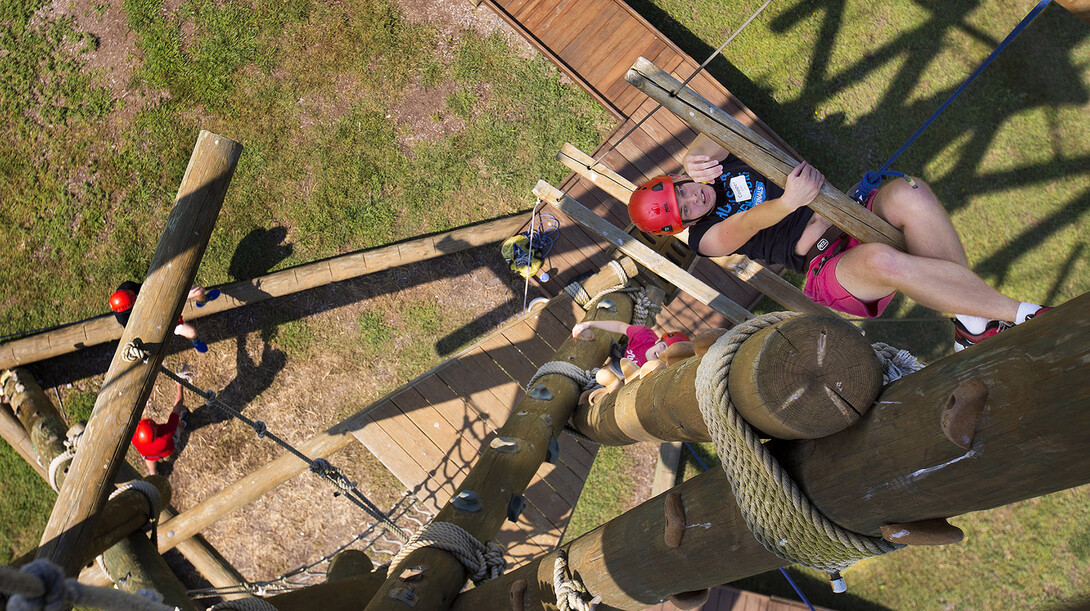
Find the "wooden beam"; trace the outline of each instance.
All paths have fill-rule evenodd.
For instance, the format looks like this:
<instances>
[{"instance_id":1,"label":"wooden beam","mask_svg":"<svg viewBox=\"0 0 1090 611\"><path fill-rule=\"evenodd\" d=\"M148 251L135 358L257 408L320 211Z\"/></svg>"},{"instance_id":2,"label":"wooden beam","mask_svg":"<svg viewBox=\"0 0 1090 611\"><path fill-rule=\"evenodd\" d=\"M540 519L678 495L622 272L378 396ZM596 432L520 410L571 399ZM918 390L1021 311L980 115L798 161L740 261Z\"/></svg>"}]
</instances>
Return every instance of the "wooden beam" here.
<instances>
[{"instance_id":1,"label":"wooden beam","mask_svg":"<svg viewBox=\"0 0 1090 611\"><path fill-rule=\"evenodd\" d=\"M75 575L80 567L79 560L90 539L94 522L105 501L106 484L114 480L153 386L187 295L208 242L242 149L239 143L203 130L199 136L170 215L115 355L110 365L82 441L44 532L38 558L49 560L63 567L67 574ZM123 357L126 345L140 339L149 355L146 361L127 362Z\"/></svg>"},{"instance_id":2,"label":"wooden beam","mask_svg":"<svg viewBox=\"0 0 1090 611\"><path fill-rule=\"evenodd\" d=\"M48 482L48 474L45 467L39 460L29 435L21 423L11 410L10 405L6 403L0 403L0 436L44 479Z\"/></svg>"},{"instance_id":3,"label":"wooden beam","mask_svg":"<svg viewBox=\"0 0 1090 611\"><path fill-rule=\"evenodd\" d=\"M63 417L52 402L45 394L32 374L24 368L0 371L0 392L8 397L11 409L29 438L36 457L28 462L45 470L45 480L49 482L48 471L50 463L58 456L66 451L64 444L68 427ZM58 486L64 481L66 474L63 469L57 475Z\"/></svg>"},{"instance_id":4,"label":"wooden beam","mask_svg":"<svg viewBox=\"0 0 1090 611\"><path fill-rule=\"evenodd\" d=\"M529 220L529 214L522 213L377 248L354 252L282 270L260 277L219 286L222 296L198 309L188 300L182 314L189 321L235 308L392 268L422 261L500 241L516 233ZM0 344L0 368L27 364L119 339L123 331L112 315L108 314L85 322L70 325Z\"/></svg>"},{"instance_id":5,"label":"wooden beam","mask_svg":"<svg viewBox=\"0 0 1090 611\"><path fill-rule=\"evenodd\" d=\"M454 524L482 543L494 538L507 517L511 500L520 499L531 479L546 459L550 442L561 435L582 390L582 385L565 376L551 373L541 377L532 389L523 395L494 439L483 449L480 457L461 484L457 495L471 494L480 502L476 508L459 502L457 496L438 512L432 523ZM413 550L392 568L391 575L366 608L373 611L384 609L404 610L404 600L410 600L414 607L424 609L445 609L465 584L469 576L466 569L452 553L435 547L426 547ZM608 334L600 333L593 340L583 341L568 337L557 350L553 359L586 370L599 366L608 355L611 343ZM586 315L586 319L631 321L633 300L626 294L613 293L604 298ZM405 575L404 568L425 567L411 575ZM597 276L614 274L607 268Z\"/></svg>"},{"instance_id":6,"label":"wooden beam","mask_svg":"<svg viewBox=\"0 0 1090 611\"><path fill-rule=\"evenodd\" d=\"M943 359L888 386L869 413L854 426L822 439L789 442L771 441L771 451L816 508L840 526L863 534L878 535L883 524L917 522L991 508L1090 483L1090 294L1086 294L1038 318ZM763 548L745 526L723 469L713 469L685 482L577 539L567 547L570 571L579 573L590 594L602 596L603 607L639 610L681 592L693 591L751 576L787 564ZM513 583L525 581L524 608L552 608L553 553L458 596L452 609L505 608ZM955 410L957 388L974 380L987 388L982 412ZM667 504L676 502L683 511L680 545L668 545ZM969 432L968 449L944 432L943 420Z\"/></svg>"},{"instance_id":7,"label":"wooden beam","mask_svg":"<svg viewBox=\"0 0 1090 611\"><path fill-rule=\"evenodd\" d=\"M578 202L544 181L539 181L534 189L534 194L543 200L550 202L570 218L593 231L657 275L678 287L736 324L752 317L747 310L719 292L686 272L659 254L637 241L631 236L593 213Z\"/></svg>"},{"instance_id":8,"label":"wooden beam","mask_svg":"<svg viewBox=\"0 0 1090 611\"><path fill-rule=\"evenodd\" d=\"M680 82L641 56L626 75L628 81L696 129L702 132L782 188L785 184L787 176L799 162L723 111L688 88L679 88ZM810 207L842 229L863 242L881 242L902 250L906 248L903 234L887 222L869 211L826 182Z\"/></svg>"},{"instance_id":9,"label":"wooden beam","mask_svg":"<svg viewBox=\"0 0 1090 611\"><path fill-rule=\"evenodd\" d=\"M791 311L817 313L838 316L834 311L809 299L795 286L759 263L739 254L710 258L711 260L722 269L733 275ZM570 143L564 143L556 159L627 206L632 192L636 189L635 185L603 164L599 163Z\"/></svg>"},{"instance_id":10,"label":"wooden beam","mask_svg":"<svg viewBox=\"0 0 1090 611\"><path fill-rule=\"evenodd\" d=\"M671 489L677 482L678 475L683 446L683 442L667 442L660 444L651 489L652 496L656 496Z\"/></svg>"},{"instance_id":11,"label":"wooden beam","mask_svg":"<svg viewBox=\"0 0 1090 611\"><path fill-rule=\"evenodd\" d=\"M163 595L163 603L184 611L198 611L197 607L188 597L184 586L156 550L154 545L144 533L138 532L129 536L102 554L102 563L107 573L115 582L118 588L134 593L142 589L153 590Z\"/></svg>"}]
</instances>

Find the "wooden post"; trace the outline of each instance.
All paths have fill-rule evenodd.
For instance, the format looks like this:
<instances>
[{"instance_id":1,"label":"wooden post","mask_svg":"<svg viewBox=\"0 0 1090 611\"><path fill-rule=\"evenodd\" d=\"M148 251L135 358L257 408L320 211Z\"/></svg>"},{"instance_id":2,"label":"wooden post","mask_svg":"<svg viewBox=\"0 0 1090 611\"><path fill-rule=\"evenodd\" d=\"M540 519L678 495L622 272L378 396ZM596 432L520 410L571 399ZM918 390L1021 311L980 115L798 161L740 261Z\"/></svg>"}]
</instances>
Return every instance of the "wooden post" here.
<instances>
[{"instance_id":1,"label":"wooden post","mask_svg":"<svg viewBox=\"0 0 1090 611\"><path fill-rule=\"evenodd\" d=\"M637 241L632 237L590 211L578 202L544 181L539 181L534 189L534 194L543 200L550 202L569 217L593 231L657 275L685 291L735 324L752 317L747 310L713 288L692 276L659 254Z\"/></svg>"},{"instance_id":2,"label":"wooden post","mask_svg":"<svg viewBox=\"0 0 1090 611\"><path fill-rule=\"evenodd\" d=\"M93 535L80 564L86 564L112 546L134 533L137 533L151 520L159 517L150 513L152 508L143 493L129 488L106 503L96 524ZM149 482L159 491L161 506L166 506L171 498L172 490L168 481L164 476L148 476L143 481ZM31 551L12 561L12 566L20 567L34 560L36 549Z\"/></svg>"},{"instance_id":3,"label":"wooden post","mask_svg":"<svg viewBox=\"0 0 1090 611\"><path fill-rule=\"evenodd\" d=\"M626 80L668 109L695 129L702 132L782 188L788 175L799 162L773 145L750 129L688 88L678 89L681 83L641 56L626 75ZM863 207L826 182L810 207L842 229L863 242L881 242L902 250L906 248L903 234L887 222Z\"/></svg>"},{"instance_id":4,"label":"wooden post","mask_svg":"<svg viewBox=\"0 0 1090 611\"><path fill-rule=\"evenodd\" d=\"M739 254L709 258L718 266L733 275L791 311L817 313L838 316L834 311L809 299L795 286L759 263ZM603 164L599 163L570 143L565 143L557 156L557 160L599 187L622 203L627 205L632 192L636 189L635 185ZM681 239L679 234L675 239Z\"/></svg>"},{"instance_id":5,"label":"wooden post","mask_svg":"<svg viewBox=\"0 0 1090 611\"><path fill-rule=\"evenodd\" d=\"M220 286L222 296L199 309L187 300L183 314L188 321L238 307L356 277L449 254L500 241L518 231L530 216L523 213L378 248L354 252L286 269L264 276ZM123 331L112 314L0 344L0 368L27 364L118 339Z\"/></svg>"},{"instance_id":6,"label":"wooden post","mask_svg":"<svg viewBox=\"0 0 1090 611\"><path fill-rule=\"evenodd\" d=\"M102 563L108 575L121 589L134 593L141 589L151 589L163 595L164 603L185 611L197 611L197 607L188 597L184 586L156 550L154 545L144 533L138 532L129 536L102 554Z\"/></svg>"},{"instance_id":7,"label":"wooden post","mask_svg":"<svg viewBox=\"0 0 1090 611\"><path fill-rule=\"evenodd\" d=\"M317 609L324 611L354 610L363 608L365 602L372 599L378 589L386 579L385 566L361 574L329 580L325 583L263 599L280 611L310 611Z\"/></svg>"},{"instance_id":8,"label":"wooden post","mask_svg":"<svg viewBox=\"0 0 1090 611\"><path fill-rule=\"evenodd\" d=\"M1090 0L1056 0L1056 2L1075 16L1090 25Z\"/></svg>"},{"instance_id":9,"label":"wooden post","mask_svg":"<svg viewBox=\"0 0 1090 611\"><path fill-rule=\"evenodd\" d=\"M7 403L0 403L0 436L44 479L48 481L48 475L45 466L40 463L30 437L19 420L15 416Z\"/></svg>"},{"instance_id":10,"label":"wooden post","mask_svg":"<svg viewBox=\"0 0 1090 611\"><path fill-rule=\"evenodd\" d=\"M875 354L858 329L843 319L816 315L800 315L767 327L749 337L738 349L728 379L731 399L739 413L755 426L782 438L807 438L830 434L857 421L869 408L880 390L881 374ZM593 405L579 404L571 422L580 433L604 445L624 445L642 441L710 441L710 434L698 407L695 384L702 356L686 359L623 386Z\"/></svg>"},{"instance_id":11,"label":"wooden post","mask_svg":"<svg viewBox=\"0 0 1090 611\"><path fill-rule=\"evenodd\" d=\"M578 400L583 385L563 375L550 373L541 377L513 408L512 414L485 448L459 488L457 495L438 513L433 522L454 524L482 543L494 537L507 517L512 502L517 503L530 480L547 456L551 441L561 434ZM406 602L419 609L445 609L466 583L469 574L460 562L452 553L433 547L424 547L412 551L392 568L390 577L367 606L368 610L403 609ZM567 337L552 359L586 370L599 366L607 357L610 346L609 334L601 333L588 342ZM632 301L627 294L615 293L605 297L587 314L586 319L630 321L632 313Z\"/></svg>"},{"instance_id":12,"label":"wooden post","mask_svg":"<svg viewBox=\"0 0 1090 611\"><path fill-rule=\"evenodd\" d=\"M63 417L51 401L45 394L33 376L24 368L0 372L0 390L7 397L14 414L28 434L37 456L35 460L27 460L32 464L36 463L47 470L53 459L66 451L64 444L68 427ZM57 475L57 485L63 483L67 470L60 470ZM47 473L46 480L50 480Z\"/></svg>"},{"instance_id":13,"label":"wooden post","mask_svg":"<svg viewBox=\"0 0 1090 611\"><path fill-rule=\"evenodd\" d=\"M242 148L240 144L203 130L199 136L172 210L117 351L109 368L81 445L44 532L39 557L61 565L70 576L76 574L94 522L103 505L106 484L113 481L154 383L178 318L218 215ZM126 345L140 339L149 354L147 361L126 362L123 357Z\"/></svg>"},{"instance_id":14,"label":"wooden post","mask_svg":"<svg viewBox=\"0 0 1090 611\"><path fill-rule=\"evenodd\" d=\"M1090 483L1090 294L1086 294L1038 318L943 359L886 387L874 407L856 425L824 438L800 441L772 441L770 449L817 509L840 526L856 532L877 536L884 524L916 522L986 509ZM687 481L569 544L569 570L579 573L589 592L609 608L641 609L681 592L694 591L756 574L787 564L764 549L748 530L736 506L723 470L716 468ZM505 608L511 585L525 580L525 608L552 608L553 553L457 597L453 609ZM986 389L981 410L956 410L957 389L974 381ZM681 523L671 527L666 516L671 502L682 509ZM948 436L949 429L969 430L969 441ZM671 528L681 539L675 547L668 544Z\"/></svg>"}]
</instances>

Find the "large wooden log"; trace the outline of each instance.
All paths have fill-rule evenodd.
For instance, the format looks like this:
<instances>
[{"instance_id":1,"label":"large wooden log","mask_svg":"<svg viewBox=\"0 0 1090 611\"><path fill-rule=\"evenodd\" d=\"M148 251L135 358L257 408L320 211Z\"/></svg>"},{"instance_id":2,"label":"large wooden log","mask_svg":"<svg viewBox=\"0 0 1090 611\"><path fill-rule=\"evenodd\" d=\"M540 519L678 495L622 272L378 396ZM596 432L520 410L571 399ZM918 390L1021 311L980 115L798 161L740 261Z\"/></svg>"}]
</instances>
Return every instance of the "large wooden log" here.
<instances>
[{"instance_id":1,"label":"large wooden log","mask_svg":"<svg viewBox=\"0 0 1090 611\"><path fill-rule=\"evenodd\" d=\"M509 419L497 432L496 438L483 449L480 457L460 486L457 494L436 516L433 522L454 524L482 543L494 538L508 514L512 501L517 501L547 456L551 441L561 434L578 400L583 385L565 376L551 373L543 376L516 404ZM390 576L366 608L370 610L403 609L405 600L411 600L414 607L425 609L446 609L470 576L454 554L434 547L414 549L393 568ZM601 333L589 342L567 338L556 352L553 360L572 364L587 371L600 365L608 354L610 343L609 334ZM632 313L632 301L625 293L610 294L586 315L586 319L630 321ZM468 493L480 501L477 508L466 502ZM402 571L407 567L423 567L423 571L408 571L408 576ZM607 300L612 302L612 307L603 308Z\"/></svg>"},{"instance_id":2,"label":"large wooden log","mask_svg":"<svg viewBox=\"0 0 1090 611\"><path fill-rule=\"evenodd\" d=\"M81 565L89 562L115 544L136 533L159 515L151 513L152 507L142 492L130 488L120 493L105 504L99 518L96 522L92 537L86 549ZM170 502L172 490L166 477L156 475L147 477L143 480L153 485L159 493L160 501L160 509ZM12 561L12 566L20 567L34 560L36 548Z\"/></svg>"},{"instance_id":3,"label":"large wooden log","mask_svg":"<svg viewBox=\"0 0 1090 611\"><path fill-rule=\"evenodd\" d=\"M5 396L9 397L9 403L15 415L29 436L37 457L31 464L37 464L48 470L50 463L58 456L66 451L64 444L68 427L63 417L32 375L26 369L18 368L0 372L0 388ZM57 472L56 482L59 486L66 478L66 470L62 469ZM46 480L50 481L47 473Z\"/></svg>"},{"instance_id":4,"label":"large wooden log","mask_svg":"<svg viewBox=\"0 0 1090 611\"><path fill-rule=\"evenodd\" d=\"M129 536L103 553L102 562L108 575L117 583L119 588L134 593L142 589L153 590L163 595L163 603L185 611L197 611L197 607L188 597L184 586L156 550L154 544L142 533L136 533Z\"/></svg>"},{"instance_id":5,"label":"large wooden log","mask_svg":"<svg viewBox=\"0 0 1090 611\"><path fill-rule=\"evenodd\" d=\"M854 426L819 440L772 442L772 453L820 511L846 529L877 536L882 525L958 516L1090 483L1090 297L1088 293L1038 318L943 359L886 387L874 408ZM713 469L685 482L569 544L569 569L580 574L587 589L609 608L640 609L678 593L698 590L763 572L787 564L763 548L746 528L722 469ZM525 581L524 609L555 609L552 583L554 552L457 597L453 609L505 608L513 584ZM965 423L971 437L968 451L944 433L942 413L959 387L974 379L987 387L986 402L978 420ZM682 507L680 542L669 539L668 504Z\"/></svg>"},{"instance_id":6,"label":"large wooden log","mask_svg":"<svg viewBox=\"0 0 1090 611\"><path fill-rule=\"evenodd\" d=\"M710 258L716 265L743 281L789 310L801 312L821 313L836 316L834 311L809 299L795 286L759 263L739 254ZM564 143L556 159L627 206L632 192L636 189L635 185L603 164L599 163L570 143Z\"/></svg>"},{"instance_id":7,"label":"large wooden log","mask_svg":"<svg viewBox=\"0 0 1090 611\"><path fill-rule=\"evenodd\" d=\"M596 215L578 202L544 181L539 181L534 189L534 194L543 200L551 203L569 217L593 231L652 272L688 293L732 322L738 323L752 317L747 310L718 291L694 277L618 228Z\"/></svg>"},{"instance_id":8,"label":"large wooden log","mask_svg":"<svg viewBox=\"0 0 1090 611\"><path fill-rule=\"evenodd\" d=\"M640 57L626 75L626 80L692 126L706 135L778 185L784 187L787 176L800 162L776 147L747 127L688 88L679 88L681 83L646 59ZM881 242L902 250L906 248L903 234L887 222L869 211L826 182L810 207L848 233L863 242Z\"/></svg>"},{"instance_id":9,"label":"large wooden log","mask_svg":"<svg viewBox=\"0 0 1090 611\"><path fill-rule=\"evenodd\" d=\"M107 484L114 480L144 406L150 394L178 318L208 242L242 149L239 143L206 131L201 131L149 270L106 376L81 444L45 530L38 556L62 566L69 575L76 575L81 565L77 563L91 536L93 524L104 503ZM149 355L146 361L127 362L124 357L125 346L137 340L142 342Z\"/></svg>"},{"instance_id":10,"label":"large wooden log","mask_svg":"<svg viewBox=\"0 0 1090 611\"><path fill-rule=\"evenodd\" d=\"M735 355L727 383L736 408L752 425L784 438L807 438L831 433L853 424L868 410L880 390L881 372L874 352L855 327L843 319L810 314L797 316L752 334ZM637 442L710 441L708 429L698 408L695 384L703 356L689 358L664 368L640 380L634 380L593 404L580 404L573 415L572 424L581 433L604 445L623 445Z\"/></svg>"},{"instance_id":11,"label":"large wooden log","mask_svg":"<svg viewBox=\"0 0 1090 611\"><path fill-rule=\"evenodd\" d=\"M44 479L48 482L48 476L45 465L40 462L29 435L21 423L11 410L7 403L0 403L0 436Z\"/></svg>"},{"instance_id":12,"label":"large wooden log","mask_svg":"<svg viewBox=\"0 0 1090 611\"><path fill-rule=\"evenodd\" d=\"M198 309L191 301L186 303L183 315L188 321L239 307L403 265L414 263L500 241L518 231L530 217L525 213L468 226L445 232L369 250L357 251L275 272L261 277L220 286L222 296ZM112 314L0 344L0 368L24 365L118 339L123 331Z\"/></svg>"}]
</instances>

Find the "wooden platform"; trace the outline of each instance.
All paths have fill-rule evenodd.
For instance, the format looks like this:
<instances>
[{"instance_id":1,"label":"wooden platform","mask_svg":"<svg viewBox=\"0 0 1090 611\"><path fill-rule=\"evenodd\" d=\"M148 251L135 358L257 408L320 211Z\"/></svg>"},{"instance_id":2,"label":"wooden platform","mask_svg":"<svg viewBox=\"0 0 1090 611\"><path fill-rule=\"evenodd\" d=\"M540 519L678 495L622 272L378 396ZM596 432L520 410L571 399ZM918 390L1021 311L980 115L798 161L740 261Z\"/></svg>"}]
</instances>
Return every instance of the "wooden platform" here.
<instances>
[{"instance_id":1,"label":"wooden platform","mask_svg":"<svg viewBox=\"0 0 1090 611\"><path fill-rule=\"evenodd\" d=\"M425 374L381 403L355 436L433 511L446 504L488 441L505 420L533 373L551 357L583 313L565 298L535 314L512 321L473 348ZM655 103L624 81L624 74L638 56L645 56L684 81L699 66L625 4L615 0L488 0L477 10L493 9L623 121L594 155L596 159L608 150L603 162L636 184L659 174L680 172L683 153L697 134L669 112L661 109L628 136L632 126L655 108ZM558 464L543 466L526 491L527 506L517 524L507 523L498 540L507 547L510 566L515 566L552 549L560 541L597 449L564 435ZM570 280L599 270L610 261L609 245L550 207L543 209L561 220L561 230L545 265L553 278L540 288L552 295L559 294ZM658 318L664 329L693 329L730 326L726 319L683 293ZM558 188L622 229L629 224L625 206L575 174ZM786 150L791 149L715 80L701 73L689 85ZM747 308L760 297L710 261L702 260L693 273Z\"/></svg>"}]
</instances>

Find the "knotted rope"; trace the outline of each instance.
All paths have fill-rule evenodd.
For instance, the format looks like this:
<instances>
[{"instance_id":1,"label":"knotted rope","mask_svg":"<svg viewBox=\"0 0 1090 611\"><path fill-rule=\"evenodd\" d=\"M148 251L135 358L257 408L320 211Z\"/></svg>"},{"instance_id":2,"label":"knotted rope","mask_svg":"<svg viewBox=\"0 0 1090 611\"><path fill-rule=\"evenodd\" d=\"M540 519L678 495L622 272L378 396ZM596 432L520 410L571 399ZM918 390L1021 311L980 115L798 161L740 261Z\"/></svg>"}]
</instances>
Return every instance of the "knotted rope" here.
<instances>
[{"instance_id":1,"label":"knotted rope","mask_svg":"<svg viewBox=\"0 0 1090 611\"><path fill-rule=\"evenodd\" d=\"M615 260L611 260L608 265L618 279L618 283L608 288L601 290L592 297L586 291L582 284L576 281L570 283L564 287L564 292L571 296L574 301L585 309L589 309L589 305L605 295L625 289L629 279L623 267L619 261Z\"/></svg>"},{"instance_id":2,"label":"knotted rope","mask_svg":"<svg viewBox=\"0 0 1090 611\"><path fill-rule=\"evenodd\" d=\"M150 352L144 348L143 342L138 337L125 345L122 351L122 359L126 362L132 362L141 361L147 363L150 359Z\"/></svg>"},{"instance_id":3,"label":"knotted rope","mask_svg":"<svg viewBox=\"0 0 1090 611\"><path fill-rule=\"evenodd\" d=\"M877 342L871 345L883 366L883 385L887 385L924 367L914 355L903 349L898 349L882 342Z\"/></svg>"},{"instance_id":4,"label":"knotted rope","mask_svg":"<svg viewBox=\"0 0 1090 611\"><path fill-rule=\"evenodd\" d=\"M61 567L44 560L36 560L17 570L8 566L0 566L0 590L12 595L7 606L8 611L65 611L75 605L100 609L124 611L174 611L174 606L162 604L162 596L155 591L141 590L135 594L120 590L85 585L72 578L66 579Z\"/></svg>"},{"instance_id":5,"label":"knotted rope","mask_svg":"<svg viewBox=\"0 0 1090 611\"><path fill-rule=\"evenodd\" d=\"M503 547L493 542L482 543L472 535L457 525L446 522L431 522L411 538L389 564L388 576L392 576L400 563L414 550L427 547L435 547L449 552L457 558L469 574L475 585L501 576L506 566Z\"/></svg>"},{"instance_id":6,"label":"knotted rope","mask_svg":"<svg viewBox=\"0 0 1090 611\"><path fill-rule=\"evenodd\" d=\"M63 443L66 449L65 451L57 455L50 463L48 470L48 482L55 492L59 492L60 485L57 478L63 469L67 468L74 458L84 431L82 424L76 424L69 429L66 435L66 439Z\"/></svg>"},{"instance_id":7,"label":"knotted rope","mask_svg":"<svg viewBox=\"0 0 1090 611\"><path fill-rule=\"evenodd\" d=\"M736 411L727 392L729 369L737 348L750 336L763 328L798 314L780 311L740 323L717 341L702 358L697 372L696 389L700 409L722 463L741 512L749 529L768 551L785 560L825 571L843 570L862 559L886 553L904 546L844 529L832 522L813 506L790 477L762 444L759 437Z\"/></svg>"},{"instance_id":8,"label":"knotted rope","mask_svg":"<svg viewBox=\"0 0 1090 611\"><path fill-rule=\"evenodd\" d=\"M558 549L554 564L554 574L553 579L554 591L560 611L593 611L602 598L591 595L584 584L570 573L567 562L567 555L565 549Z\"/></svg>"}]
</instances>

